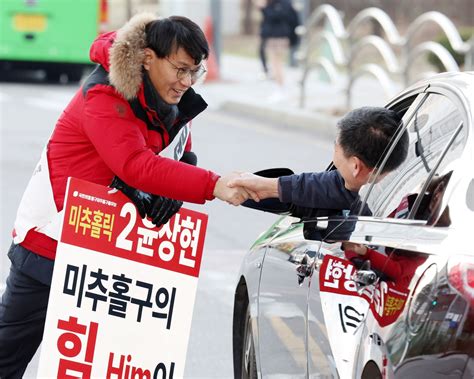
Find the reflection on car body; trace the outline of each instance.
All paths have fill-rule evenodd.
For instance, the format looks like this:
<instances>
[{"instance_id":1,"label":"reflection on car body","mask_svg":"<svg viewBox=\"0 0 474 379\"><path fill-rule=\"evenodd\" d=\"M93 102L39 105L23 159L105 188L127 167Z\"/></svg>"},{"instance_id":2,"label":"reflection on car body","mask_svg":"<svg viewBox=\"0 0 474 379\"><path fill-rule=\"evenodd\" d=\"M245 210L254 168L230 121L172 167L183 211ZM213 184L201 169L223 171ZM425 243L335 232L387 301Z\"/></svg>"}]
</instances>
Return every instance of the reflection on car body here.
<instances>
[{"instance_id":1,"label":"reflection on car body","mask_svg":"<svg viewBox=\"0 0 474 379\"><path fill-rule=\"evenodd\" d=\"M462 378L474 378L474 251L468 237L474 221L474 144L473 139L474 73L440 74L410 87L386 106L401 114L410 138L409 156L402 165L381 180L374 179L360 190L361 203L359 212L314 213L314 217L303 220L292 215L281 217L253 246L244 259L235 294L233 335L235 377L348 378L440 378L446 375ZM386 160L385 156L380 159L379 172ZM362 253L353 250L361 246Z\"/></svg>"}]
</instances>

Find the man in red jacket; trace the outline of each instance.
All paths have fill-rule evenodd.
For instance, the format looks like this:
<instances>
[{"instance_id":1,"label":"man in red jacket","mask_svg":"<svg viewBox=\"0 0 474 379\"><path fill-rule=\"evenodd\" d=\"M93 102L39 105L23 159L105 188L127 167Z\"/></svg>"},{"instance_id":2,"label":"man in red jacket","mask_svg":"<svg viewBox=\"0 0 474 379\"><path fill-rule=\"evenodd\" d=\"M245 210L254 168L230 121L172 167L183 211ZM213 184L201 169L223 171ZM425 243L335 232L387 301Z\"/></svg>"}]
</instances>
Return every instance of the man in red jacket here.
<instances>
[{"instance_id":1,"label":"man in red jacket","mask_svg":"<svg viewBox=\"0 0 474 379\"><path fill-rule=\"evenodd\" d=\"M240 188L229 188L227 183L234 175L222 177L211 171L196 167L196 156L191 152L190 121L206 108L208 104L190 87L206 72L202 62L208 57L209 49L203 33L195 23L184 17L174 17L159 19L149 13L134 16L120 31L100 35L91 47L90 56L98 65L73 98L60 117L28 185L18 210L13 232L14 241L8 254L12 262L5 292L0 303L0 378L21 378L42 339L48 298L59 232L58 223L62 215L67 179L71 176L106 186L111 185L123 191L136 205L142 217L149 216L157 226L165 223L180 207L183 201L199 203L218 198L236 206L247 199L250 193Z\"/></svg>"}]
</instances>

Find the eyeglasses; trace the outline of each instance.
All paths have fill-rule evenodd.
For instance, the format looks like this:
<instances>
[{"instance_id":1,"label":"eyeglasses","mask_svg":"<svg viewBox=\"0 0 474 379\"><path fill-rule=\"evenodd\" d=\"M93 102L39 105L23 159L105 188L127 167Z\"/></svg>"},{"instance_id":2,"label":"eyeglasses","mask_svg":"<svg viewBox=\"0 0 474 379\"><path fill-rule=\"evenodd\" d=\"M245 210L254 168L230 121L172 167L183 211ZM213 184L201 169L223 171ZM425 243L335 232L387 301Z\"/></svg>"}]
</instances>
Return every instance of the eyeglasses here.
<instances>
[{"instance_id":1,"label":"eyeglasses","mask_svg":"<svg viewBox=\"0 0 474 379\"><path fill-rule=\"evenodd\" d=\"M177 79L180 80L184 79L188 76L190 76L192 82L195 82L205 74L207 70L202 65L197 68L193 70L188 68L180 67L177 66L173 63L167 58L165 56L165 58L173 67L176 71Z\"/></svg>"}]
</instances>

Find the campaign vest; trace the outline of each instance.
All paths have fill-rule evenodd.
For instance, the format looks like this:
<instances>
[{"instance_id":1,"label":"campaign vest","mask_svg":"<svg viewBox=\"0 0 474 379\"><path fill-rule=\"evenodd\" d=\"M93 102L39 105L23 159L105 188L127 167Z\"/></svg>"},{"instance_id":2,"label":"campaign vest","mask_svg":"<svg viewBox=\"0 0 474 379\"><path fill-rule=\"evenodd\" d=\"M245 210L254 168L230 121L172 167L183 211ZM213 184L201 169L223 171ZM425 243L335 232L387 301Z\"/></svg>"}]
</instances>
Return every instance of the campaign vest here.
<instances>
[{"instance_id":1,"label":"campaign vest","mask_svg":"<svg viewBox=\"0 0 474 379\"><path fill-rule=\"evenodd\" d=\"M50 175L47 154L47 144L43 151L24 193L19 206L14 224L13 237L14 244L19 244L23 242L28 232L33 229L37 232L44 234L55 240L59 240L59 236L63 214L63 210L58 211L55 203L53 191L50 179ZM186 144L190 134L190 126L188 122L179 131L168 146L157 154L163 157L175 160L180 160L184 152Z\"/></svg>"}]
</instances>

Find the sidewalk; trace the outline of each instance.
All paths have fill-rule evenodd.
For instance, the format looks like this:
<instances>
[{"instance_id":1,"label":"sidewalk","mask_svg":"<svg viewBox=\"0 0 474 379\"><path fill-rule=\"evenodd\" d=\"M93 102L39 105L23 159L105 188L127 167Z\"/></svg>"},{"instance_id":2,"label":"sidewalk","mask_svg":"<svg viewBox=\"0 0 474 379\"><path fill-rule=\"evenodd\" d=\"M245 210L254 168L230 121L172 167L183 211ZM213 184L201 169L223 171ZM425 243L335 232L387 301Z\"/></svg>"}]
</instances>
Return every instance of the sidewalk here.
<instances>
[{"instance_id":1,"label":"sidewalk","mask_svg":"<svg viewBox=\"0 0 474 379\"><path fill-rule=\"evenodd\" d=\"M273 81L260 79L261 71L260 62L256 59L230 55L222 55L220 69L220 80L203 83L197 88L197 92L201 93L208 103L211 109L220 109L261 119L277 126L289 128L315 129L331 137L335 134L336 121L345 113L345 82L343 77L336 83L329 83L319 79L317 72L310 74L306 87L306 108L300 108L300 83L303 69L286 67L285 71L286 79L285 90L282 98L277 100L272 95L277 90L277 86ZM369 78L360 78L354 89L352 109L364 105L383 106L388 100L375 82Z\"/></svg>"}]
</instances>

